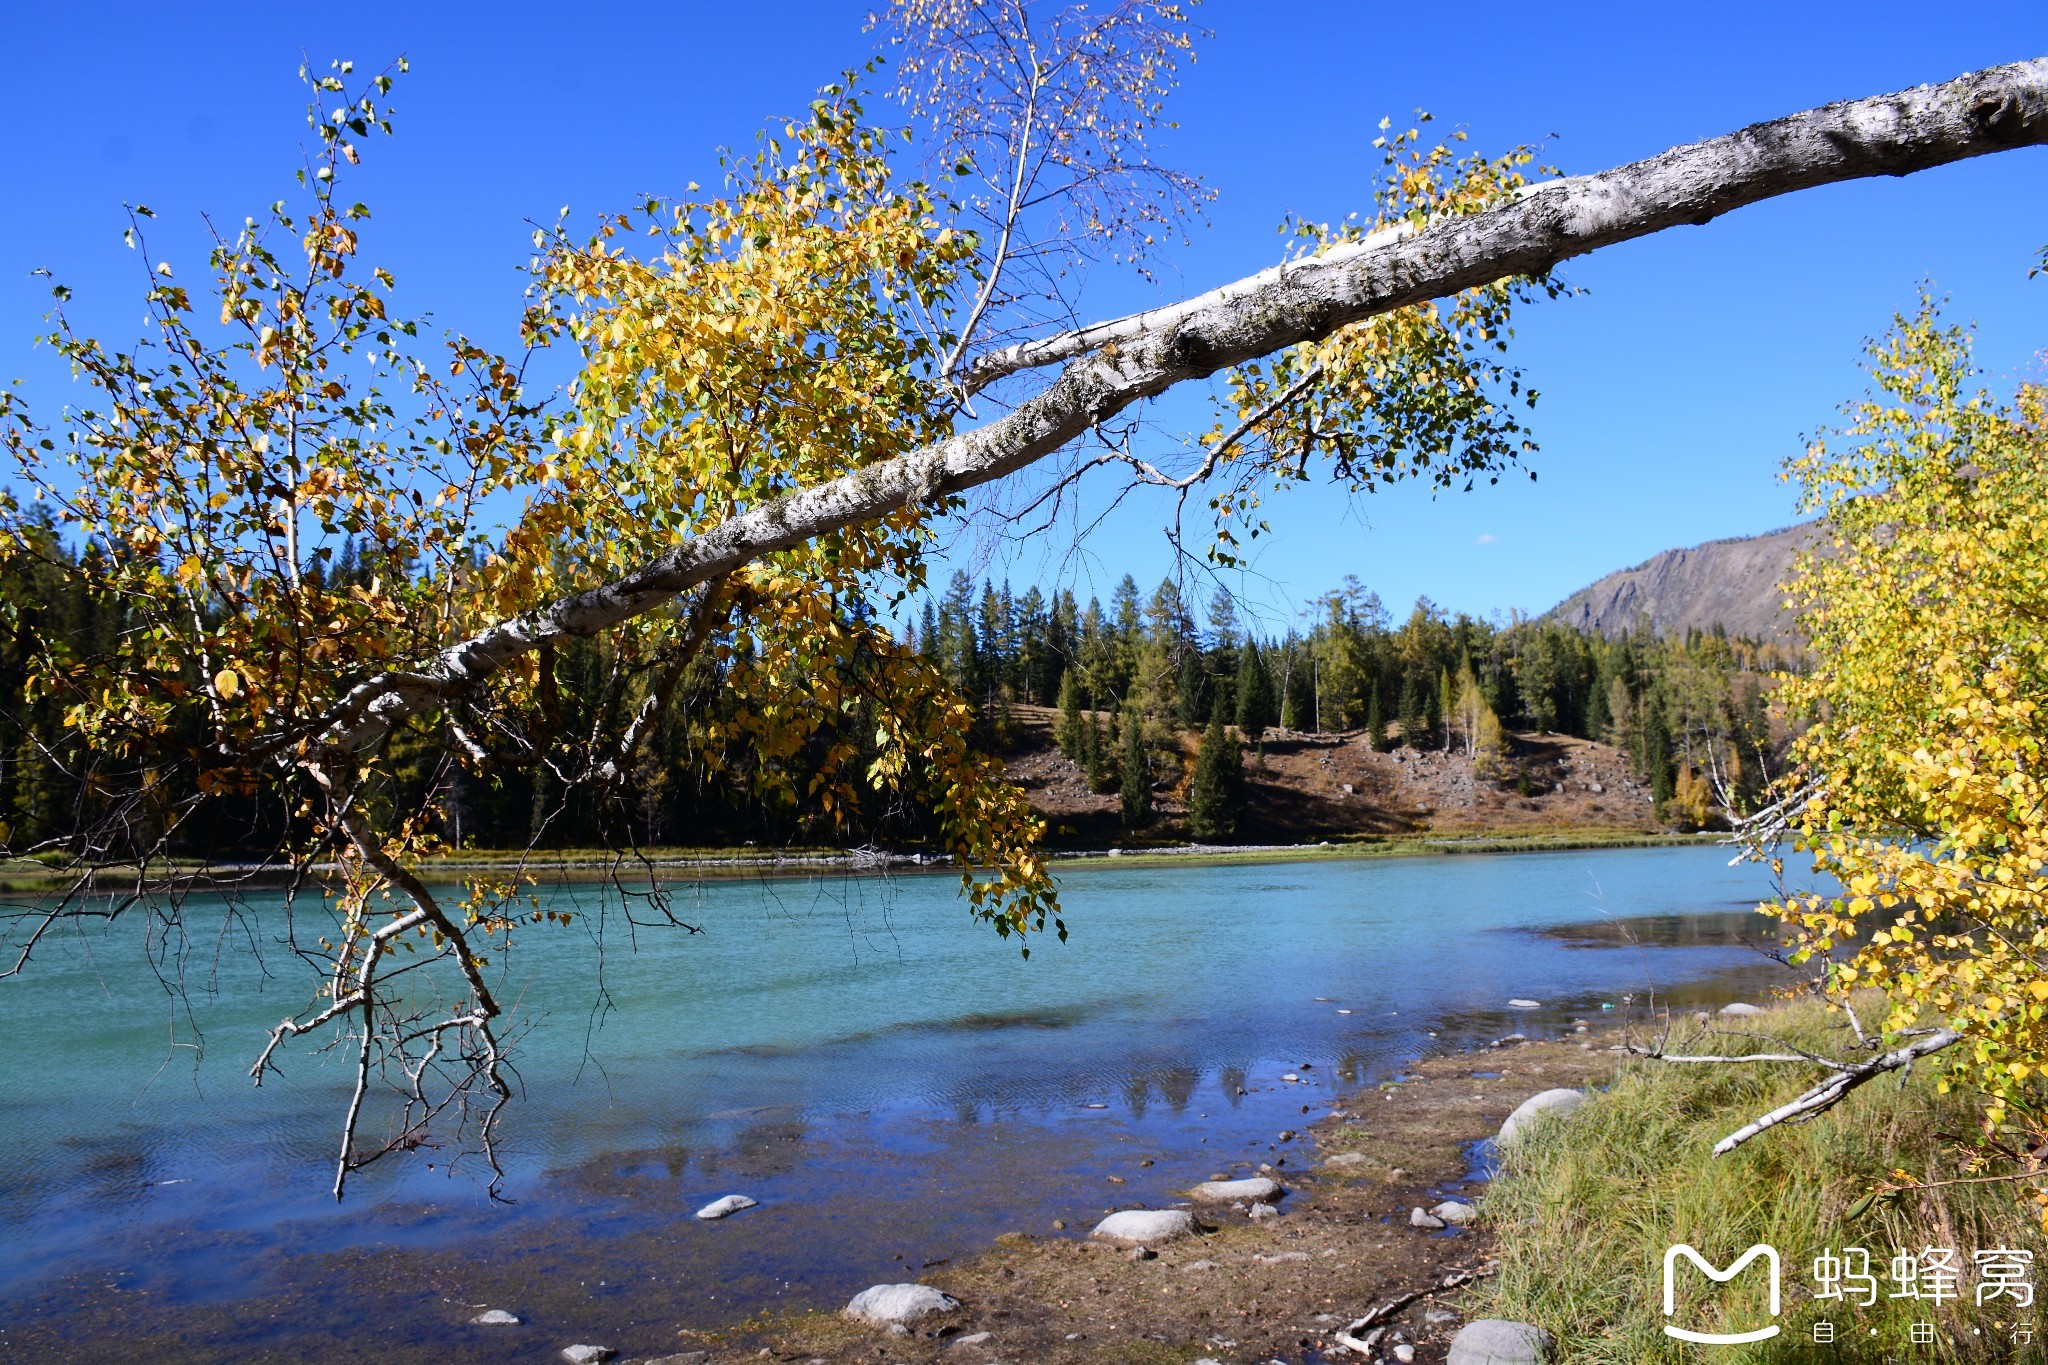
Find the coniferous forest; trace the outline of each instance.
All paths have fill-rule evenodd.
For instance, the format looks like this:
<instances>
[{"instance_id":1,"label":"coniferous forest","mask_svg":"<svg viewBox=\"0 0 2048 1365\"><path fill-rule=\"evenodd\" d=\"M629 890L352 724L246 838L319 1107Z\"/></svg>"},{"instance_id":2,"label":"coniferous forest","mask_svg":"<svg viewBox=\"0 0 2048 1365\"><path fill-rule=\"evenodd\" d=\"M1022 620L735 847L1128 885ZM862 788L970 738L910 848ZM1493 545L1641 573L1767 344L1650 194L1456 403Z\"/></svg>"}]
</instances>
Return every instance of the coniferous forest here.
<instances>
[{"instance_id":1,"label":"coniferous forest","mask_svg":"<svg viewBox=\"0 0 2048 1365\"><path fill-rule=\"evenodd\" d=\"M1373 748L1449 749L1472 759L1482 777L1514 782L1514 731L1565 734L1613 744L1653 794L1658 817L1679 829L1707 826L1757 800L1782 748L1767 707L1771 674L1799 663L1784 646L1700 631L1669 639L1644 629L1611 638L1536 619L1499 624L1417 601L1400 621L1354 578L1323 596L1303 626L1277 633L1252 627L1220 588L1199 607L1170 579L1147 593L1126 575L1105 603L956 575L910 611L901 634L973 708L978 743L1001 754L1027 743L1025 708L1057 708L1056 742L1098 792L1120 794L1123 827L1142 830L1152 819L1155 787L1186 791L1190 834L1225 840L1236 830L1245 793L1241 767L1270 733L1358 733ZM732 700L717 663L703 659L675 684L685 704L668 708L618 799L596 800L557 763L504 764L486 781L462 763L447 720L415 723L390 736L386 802L438 811L438 838L451 848L706 847L859 841L917 848L932 835L931 813L895 801L833 821L809 799L799 776L826 745L865 745L872 730L858 701L796 753L701 739ZM172 845L188 857L260 858L286 828L290 812L258 801L188 801L204 767L136 775L68 740L64 697L27 691L29 651L58 644L80 659L106 648L125 623L120 603L90 599L65 563L73 553L53 536L0 566L5 634L0 640L0 813L16 843L80 852L64 832L93 828L92 808L134 801L138 785L180 830ZM594 733L636 708L649 683L618 667L601 642L580 640L562 651L549 722L565 734ZM390 569L349 553L317 572L337 587Z\"/></svg>"}]
</instances>

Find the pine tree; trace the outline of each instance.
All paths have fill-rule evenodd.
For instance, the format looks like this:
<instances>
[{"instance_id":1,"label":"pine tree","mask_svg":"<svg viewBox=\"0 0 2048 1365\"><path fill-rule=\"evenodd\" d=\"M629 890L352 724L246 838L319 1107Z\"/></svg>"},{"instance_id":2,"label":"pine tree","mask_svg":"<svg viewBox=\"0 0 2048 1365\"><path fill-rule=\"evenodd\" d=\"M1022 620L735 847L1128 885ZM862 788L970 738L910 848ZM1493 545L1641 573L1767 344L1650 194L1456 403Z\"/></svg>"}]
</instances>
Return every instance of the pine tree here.
<instances>
[{"instance_id":1,"label":"pine tree","mask_svg":"<svg viewBox=\"0 0 2048 1365\"><path fill-rule=\"evenodd\" d=\"M1194 839L1218 843L1236 836L1244 805L1244 780L1241 745L1225 726L1223 707L1219 702L1214 708L1197 757L1189 792L1187 811L1188 832Z\"/></svg>"},{"instance_id":2,"label":"pine tree","mask_svg":"<svg viewBox=\"0 0 2048 1365\"><path fill-rule=\"evenodd\" d=\"M1137 829L1150 821L1152 810L1150 762L1145 743L1143 717L1134 707L1124 715L1119 776L1122 818L1126 828Z\"/></svg>"},{"instance_id":3,"label":"pine tree","mask_svg":"<svg viewBox=\"0 0 2048 1365\"><path fill-rule=\"evenodd\" d=\"M1058 701L1060 717L1057 733L1057 742L1061 753L1072 761L1081 762L1083 757L1083 725L1080 686L1075 670L1069 668L1063 675L1059 686Z\"/></svg>"},{"instance_id":4,"label":"pine tree","mask_svg":"<svg viewBox=\"0 0 2048 1365\"><path fill-rule=\"evenodd\" d=\"M1313 696L1306 662L1291 636L1283 646L1284 680L1280 718L1281 728L1298 734L1305 730L1313 713Z\"/></svg>"},{"instance_id":5,"label":"pine tree","mask_svg":"<svg viewBox=\"0 0 2048 1365\"><path fill-rule=\"evenodd\" d=\"M1451 675L1447 667L1440 667L1436 701L1436 719L1440 726L1443 748L1448 751L1452 746L1452 728L1456 702Z\"/></svg>"},{"instance_id":6,"label":"pine tree","mask_svg":"<svg viewBox=\"0 0 2048 1365\"><path fill-rule=\"evenodd\" d=\"M1366 725L1368 747L1375 752L1385 752L1389 746L1380 685L1376 678L1370 685Z\"/></svg>"},{"instance_id":7,"label":"pine tree","mask_svg":"<svg viewBox=\"0 0 2048 1365\"><path fill-rule=\"evenodd\" d=\"M1235 690L1235 717L1239 730L1247 740L1255 744L1259 743L1264 731L1276 721L1277 706L1271 676L1255 642L1247 637L1239 648Z\"/></svg>"},{"instance_id":8,"label":"pine tree","mask_svg":"<svg viewBox=\"0 0 2048 1365\"><path fill-rule=\"evenodd\" d=\"M1098 794L1105 794L1116 789L1116 779L1112 764L1115 752L1113 731L1106 736L1100 716L1091 713L1084 724L1083 733L1084 751L1082 761L1087 773L1090 790Z\"/></svg>"},{"instance_id":9,"label":"pine tree","mask_svg":"<svg viewBox=\"0 0 2048 1365\"><path fill-rule=\"evenodd\" d=\"M1401 742L1407 747L1420 747L1429 728L1425 711L1425 705L1412 679L1404 679L1399 698L1399 723Z\"/></svg>"}]
</instances>

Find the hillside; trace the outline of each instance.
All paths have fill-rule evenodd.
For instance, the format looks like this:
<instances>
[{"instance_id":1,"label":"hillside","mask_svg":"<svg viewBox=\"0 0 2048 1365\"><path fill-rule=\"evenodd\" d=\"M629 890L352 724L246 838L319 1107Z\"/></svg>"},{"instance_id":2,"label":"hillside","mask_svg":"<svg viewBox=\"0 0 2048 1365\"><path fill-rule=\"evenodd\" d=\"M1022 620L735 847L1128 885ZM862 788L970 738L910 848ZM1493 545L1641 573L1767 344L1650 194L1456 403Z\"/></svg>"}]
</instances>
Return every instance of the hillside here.
<instances>
[{"instance_id":1,"label":"hillside","mask_svg":"<svg viewBox=\"0 0 2048 1365\"><path fill-rule=\"evenodd\" d=\"M1797 635L1781 607L1779 585L1790 572L1794 554L1814 536L1814 523L1804 523L1756 536L1714 541L1692 547L1665 551L1632 568L1612 573L1567 598L1545 615L1575 629L1615 636L1645 620L1660 634L1681 633L1696 626L1704 631L1719 623L1729 634L1788 644L1797 644Z\"/></svg>"},{"instance_id":2,"label":"hillside","mask_svg":"<svg viewBox=\"0 0 2048 1365\"><path fill-rule=\"evenodd\" d=\"M1481 780L1463 755L1435 750L1370 751L1362 731L1322 734L1268 731L1263 762L1246 753L1247 811L1238 839L1245 843L1288 843L1353 837L1581 832L1658 833L1649 789L1629 775L1624 755L1607 745L1565 735L1513 734L1511 758L1525 782ZM1130 841L1118 819L1118 797L1090 792L1083 769L1060 754L1052 739L1058 713L1048 708L1016 707L1017 742L1007 757L1007 772L1046 822L1053 847L1101 847ZM1184 837L1182 793L1163 782L1154 792L1157 817L1138 842L1172 842ZM1200 736L1189 731L1182 742L1190 761Z\"/></svg>"}]
</instances>

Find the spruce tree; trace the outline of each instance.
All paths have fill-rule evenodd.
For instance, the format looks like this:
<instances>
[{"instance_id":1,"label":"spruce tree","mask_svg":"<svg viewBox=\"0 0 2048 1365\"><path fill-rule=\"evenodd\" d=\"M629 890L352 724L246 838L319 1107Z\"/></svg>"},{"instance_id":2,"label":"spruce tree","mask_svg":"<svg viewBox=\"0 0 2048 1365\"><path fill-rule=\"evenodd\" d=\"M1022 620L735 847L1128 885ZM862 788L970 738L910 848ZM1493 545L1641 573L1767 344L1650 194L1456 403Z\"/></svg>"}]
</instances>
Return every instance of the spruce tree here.
<instances>
[{"instance_id":1,"label":"spruce tree","mask_svg":"<svg viewBox=\"0 0 2048 1365\"><path fill-rule=\"evenodd\" d=\"M1137 829L1150 821L1152 809L1150 765L1145 743L1143 717L1133 706L1124 717L1119 776L1122 818L1126 828Z\"/></svg>"},{"instance_id":2,"label":"spruce tree","mask_svg":"<svg viewBox=\"0 0 2048 1365\"><path fill-rule=\"evenodd\" d=\"M1187 809L1188 831L1193 838L1207 842L1225 841L1236 835L1244 807L1244 778L1240 743L1225 726L1223 707L1219 702L1214 708L1198 754L1190 788Z\"/></svg>"},{"instance_id":3,"label":"spruce tree","mask_svg":"<svg viewBox=\"0 0 2048 1365\"><path fill-rule=\"evenodd\" d=\"M1368 747L1375 752L1385 752L1389 747L1380 683L1375 679L1370 687L1366 723Z\"/></svg>"}]
</instances>

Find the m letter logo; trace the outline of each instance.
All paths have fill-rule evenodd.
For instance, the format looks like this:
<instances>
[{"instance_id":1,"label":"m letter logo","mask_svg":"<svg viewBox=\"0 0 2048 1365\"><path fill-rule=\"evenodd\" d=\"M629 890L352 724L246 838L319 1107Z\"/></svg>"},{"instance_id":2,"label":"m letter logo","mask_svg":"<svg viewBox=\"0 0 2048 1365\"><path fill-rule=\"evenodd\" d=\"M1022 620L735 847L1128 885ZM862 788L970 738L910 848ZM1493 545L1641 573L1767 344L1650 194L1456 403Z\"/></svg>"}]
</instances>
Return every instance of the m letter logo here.
<instances>
[{"instance_id":1,"label":"m letter logo","mask_svg":"<svg viewBox=\"0 0 2048 1365\"><path fill-rule=\"evenodd\" d=\"M1674 1268L1682 1255L1714 1282L1724 1283L1732 1279L1755 1260L1762 1258L1767 1262L1769 1274L1769 1313L1774 1318L1780 1313L1780 1265L1777 1251L1768 1244L1754 1244L1724 1270L1715 1268L1690 1244L1678 1244L1668 1248L1663 1261L1663 1311L1667 1318L1675 1313ZM1662 1329L1666 1335L1680 1340L1702 1344L1738 1344L1758 1342L1778 1335L1781 1329L1777 1324L1742 1333L1711 1333L1688 1330L1666 1323Z\"/></svg>"}]
</instances>

